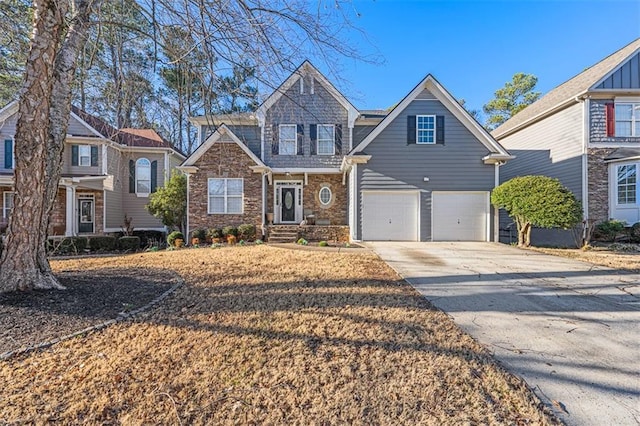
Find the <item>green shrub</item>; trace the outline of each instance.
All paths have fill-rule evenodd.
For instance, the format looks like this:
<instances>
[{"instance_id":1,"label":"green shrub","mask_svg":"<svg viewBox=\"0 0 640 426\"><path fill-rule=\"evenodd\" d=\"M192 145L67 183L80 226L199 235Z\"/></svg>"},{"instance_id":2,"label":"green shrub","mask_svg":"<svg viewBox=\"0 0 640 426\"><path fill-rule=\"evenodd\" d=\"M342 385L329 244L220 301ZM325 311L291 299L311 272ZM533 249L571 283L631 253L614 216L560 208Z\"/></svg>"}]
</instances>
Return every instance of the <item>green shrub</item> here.
<instances>
[{"instance_id":1,"label":"green shrub","mask_svg":"<svg viewBox=\"0 0 640 426\"><path fill-rule=\"evenodd\" d=\"M206 233L205 229L198 229L193 231L192 230L191 237L193 238L197 238L201 241L199 242L204 242L206 239Z\"/></svg>"},{"instance_id":2,"label":"green shrub","mask_svg":"<svg viewBox=\"0 0 640 426\"><path fill-rule=\"evenodd\" d=\"M640 243L640 222L637 222L628 229L629 237L631 242L636 244Z\"/></svg>"},{"instance_id":3,"label":"green shrub","mask_svg":"<svg viewBox=\"0 0 640 426\"><path fill-rule=\"evenodd\" d=\"M255 242L256 245L260 245L264 244L263 240L261 239L257 239Z\"/></svg>"},{"instance_id":4,"label":"green shrub","mask_svg":"<svg viewBox=\"0 0 640 426\"><path fill-rule=\"evenodd\" d=\"M68 254L77 254L83 252L87 247L88 241L86 237L66 237L62 239L47 239L47 251L55 255Z\"/></svg>"},{"instance_id":5,"label":"green shrub","mask_svg":"<svg viewBox=\"0 0 640 426\"><path fill-rule=\"evenodd\" d=\"M120 250L129 251L129 250L133 251L137 251L140 247L141 241L139 237L135 236L124 236L119 238L118 242L118 246Z\"/></svg>"},{"instance_id":6,"label":"green shrub","mask_svg":"<svg viewBox=\"0 0 640 426\"><path fill-rule=\"evenodd\" d=\"M327 247L329 245L327 241L320 241L318 244L319 247Z\"/></svg>"},{"instance_id":7,"label":"green shrub","mask_svg":"<svg viewBox=\"0 0 640 426\"><path fill-rule=\"evenodd\" d=\"M298 239L296 243L300 245L308 245L308 241L306 239L302 238Z\"/></svg>"},{"instance_id":8,"label":"green shrub","mask_svg":"<svg viewBox=\"0 0 640 426\"><path fill-rule=\"evenodd\" d=\"M212 228L207 231L207 237L212 239L216 238L220 239L224 237L223 236L222 229L218 228Z\"/></svg>"},{"instance_id":9,"label":"green shrub","mask_svg":"<svg viewBox=\"0 0 640 426\"><path fill-rule=\"evenodd\" d=\"M245 246L246 245L246 241L245 240L241 240L237 243L241 246Z\"/></svg>"},{"instance_id":10,"label":"green shrub","mask_svg":"<svg viewBox=\"0 0 640 426\"><path fill-rule=\"evenodd\" d=\"M595 233L596 238L600 238L609 241L614 242L617 236L624 230L625 226L625 222L618 220L612 219L600 223L596 225Z\"/></svg>"},{"instance_id":11,"label":"green shrub","mask_svg":"<svg viewBox=\"0 0 640 426\"><path fill-rule=\"evenodd\" d=\"M222 228L222 233L225 238L231 235L237 237L238 235L238 231L236 227L232 226L226 226Z\"/></svg>"},{"instance_id":12,"label":"green shrub","mask_svg":"<svg viewBox=\"0 0 640 426\"><path fill-rule=\"evenodd\" d=\"M243 224L239 226L238 226L237 230L238 234L238 237L246 241L252 241L255 239L256 235L256 226L252 224Z\"/></svg>"},{"instance_id":13,"label":"green shrub","mask_svg":"<svg viewBox=\"0 0 640 426\"><path fill-rule=\"evenodd\" d=\"M175 245L175 240L180 239L184 240L184 235L179 231L175 231L170 233L167 237L167 241L168 245L174 247Z\"/></svg>"},{"instance_id":14,"label":"green shrub","mask_svg":"<svg viewBox=\"0 0 640 426\"><path fill-rule=\"evenodd\" d=\"M115 249L117 241L115 237L111 236L94 236L89 239L89 246L92 251L111 251Z\"/></svg>"}]
</instances>

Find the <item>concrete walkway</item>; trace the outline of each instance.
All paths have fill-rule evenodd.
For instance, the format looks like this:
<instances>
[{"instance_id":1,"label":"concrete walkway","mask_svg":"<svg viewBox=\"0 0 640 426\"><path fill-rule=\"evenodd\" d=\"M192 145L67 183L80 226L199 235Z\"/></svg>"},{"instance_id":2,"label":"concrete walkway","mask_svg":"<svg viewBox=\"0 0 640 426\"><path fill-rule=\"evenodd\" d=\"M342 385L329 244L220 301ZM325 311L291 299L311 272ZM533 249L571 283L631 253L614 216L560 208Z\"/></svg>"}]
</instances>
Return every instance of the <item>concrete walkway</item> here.
<instances>
[{"instance_id":1,"label":"concrete walkway","mask_svg":"<svg viewBox=\"0 0 640 426\"><path fill-rule=\"evenodd\" d=\"M563 421L570 425L640 425L640 276L563 258L528 251L493 243L409 243L381 242L367 244L384 260L431 302L452 316L456 323L491 350L506 368L523 378L542 400L552 408Z\"/></svg>"}]
</instances>

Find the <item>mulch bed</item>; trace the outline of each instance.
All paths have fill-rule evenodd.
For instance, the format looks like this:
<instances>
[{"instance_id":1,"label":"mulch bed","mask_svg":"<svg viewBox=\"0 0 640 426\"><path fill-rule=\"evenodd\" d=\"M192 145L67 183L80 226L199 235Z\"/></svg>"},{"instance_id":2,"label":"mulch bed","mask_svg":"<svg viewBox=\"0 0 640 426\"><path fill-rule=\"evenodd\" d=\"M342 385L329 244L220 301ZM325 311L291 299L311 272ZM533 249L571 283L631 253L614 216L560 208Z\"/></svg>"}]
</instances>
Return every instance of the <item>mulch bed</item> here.
<instances>
[{"instance_id":1,"label":"mulch bed","mask_svg":"<svg viewBox=\"0 0 640 426\"><path fill-rule=\"evenodd\" d=\"M36 345L46 341L58 338L117 317L119 313L129 312L147 304L177 283L178 277L173 271L140 268L122 269L106 269L82 271L65 270L57 275L61 282L67 289L63 291L56 290L38 291L27 293L18 292L0 294L0 354Z\"/></svg>"}]
</instances>

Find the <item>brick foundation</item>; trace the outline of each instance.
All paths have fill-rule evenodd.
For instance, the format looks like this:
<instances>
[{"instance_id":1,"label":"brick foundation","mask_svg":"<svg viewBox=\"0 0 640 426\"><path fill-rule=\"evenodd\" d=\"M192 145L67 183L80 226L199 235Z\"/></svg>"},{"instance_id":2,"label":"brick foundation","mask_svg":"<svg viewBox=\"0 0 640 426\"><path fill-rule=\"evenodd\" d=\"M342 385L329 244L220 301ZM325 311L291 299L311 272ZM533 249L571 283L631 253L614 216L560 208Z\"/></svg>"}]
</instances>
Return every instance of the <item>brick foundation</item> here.
<instances>
[{"instance_id":1,"label":"brick foundation","mask_svg":"<svg viewBox=\"0 0 640 426\"><path fill-rule=\"evenodd\" d=\"M288 230L296 231L298 234L298 238L303 238L309 241L319 241L342 242L350 242L349 230L349 226L297 226L277 225L273 226L267 227L266 232L266 238L268 242L269 231L275 227Z\"/></svg>"}]
</instances>

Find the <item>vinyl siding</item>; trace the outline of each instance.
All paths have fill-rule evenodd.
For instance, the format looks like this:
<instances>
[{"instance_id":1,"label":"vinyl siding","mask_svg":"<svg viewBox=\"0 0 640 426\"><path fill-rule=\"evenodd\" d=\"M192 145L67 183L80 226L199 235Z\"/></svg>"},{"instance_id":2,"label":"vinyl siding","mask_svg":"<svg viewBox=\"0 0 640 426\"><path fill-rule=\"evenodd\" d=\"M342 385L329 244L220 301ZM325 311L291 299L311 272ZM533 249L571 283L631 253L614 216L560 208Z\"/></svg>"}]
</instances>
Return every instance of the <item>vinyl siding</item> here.
<instances>
[{"instance_id":1,"label":"vinyl siding","mask_svg":"<svg viewBox=\"0 0 640 426\"><path fill-rule=\"evenodd\" d=\"M355 147L364 140L369 133L377 126L373 125L356 125L353 130L353 147Z\"/></svg>"},{"instance_id":2,"label":"vinyl siding","mask_svg":"<svg viewBox=\"0 0 640 426\"><path fill-rule=\"evenodd\" d=\"M97 135L88 128L82 123L73 117L71 117L68 124L67 133L69 135L77 136L81 136L98 137Z\"/></svg>"},{"instance_id":3,"label":"vinyl siding","mask_svg":"<svg viewBox=\"0 0 640 426\"><path fill-rule=\"evenodd\" d=\"M108 174L114 176L114 191L105 191L105 204L106 228L118 228L122 226L124 217L122 210L122 191L128 188L128 164L126 167L126 175L123 175L121 170L123 167L123 156L121 152L111 147L107 147L107 157L108 161L107 168Z\"/></svg>"},{"instance_id":4,"label":"vinyl siding","mask_svg":"<svg viewBox=\"0 0 640 426\"><path fill-rule=\"evenodd\" d=\"M87 143L81 142L72 142L66 141L64 146L62 174L87 175L102 175L102 144L95 144L91 146L98 146L98 161L97 166L72 166L72 145L88 145Z\"/></svg>"},{"instance_id":5,"label":"vinyl siding","mask_svg":"<svg viewBox=\"0 0 640 426\"><path fill-rule=\"evenodd\" d=\"M0 173L8 173L13 171L13 169L4 169L5 162L4 140L13 139L15 134L16 122L16 113L8 118L0 129ZM15 146L14 148L14 154L15 152Z\"/></svg>"},{"instance_id":6,"label":"vinyl siding","mask_svg":"<svg viewBox=\"0 0 640 426\"><path fill-rule=\"evenodd\" d=\"M261 138L260 140L260 127L256 126L241 125L228 125L229 129L260 159Z\"/></svg>"},{"instance_id":7,"label":"vinyl siding","mask_svg":"<svg viewBox=\"0 0 640 426\"><path fill-rule=\"evenodd\" d=\"M558 179L575 194L578 200L582 199L582 147L583 129L582 118L583 104L576 104L498 141L516 158L500 168L500 179L502 183L514 177L528 175L544 175ZM536 230L532 235L532 244L570 245L571 237L566 231L546 230ZM500 216L500 227L503 228L513 221L503 212Z\"/></svg>"},{"instance_id":8,"label":"vinyl siding","mask_svg":"<svg viewBox=\"0 0 640 426\"><path fill-rule=\"evenodd\" d=\"M307 77L304 94L300 94L300 86L298 82L292 85L286 93L268 110L266 116L264 161L269 166L278 168L289 167L339 167L343 156L349 150L349 133L346 109L316 80L314 86L314 94L309 93L309 85ZM273 123L282 124L304 124L304 139L303 143L304 155L272 155L271 151L272 137L272 127ZM310 155L310 124L342 124L342 155Z\"/></svg>"},{"instance_id":9,"label":"vinyl siding","mask_svg":"<svg viewBox=\"0 0 640 426\"><path fill-rule=\"evenodd\" d=\"M600 84L595 88L600 89L640 89L640 53L637 53L621 66Z\"/></svg>"},{"instance_id":10,"label":"vinyl siding","mask_svg":"<svg viewBox=\"0 0 640 426\"><path fill-rule=\"evenodd\" d=\"M357 236L359 240L362 235L362 191L371 190L421 190L420 203L421 241L431 240L431 191L489 191L494 187L495 177L494 165L484 165L482 159L490 151L480 142L437 100L415 100L363 150L372 157L367 164L358 165L358 222ZM443 115L445 119L445 145L431 145L407 144L407 116L421 114ZM424 92L420 97L429 98ZM424 182L425 177L429 178L429 182Z\"/></svg>"}]
</instances>

